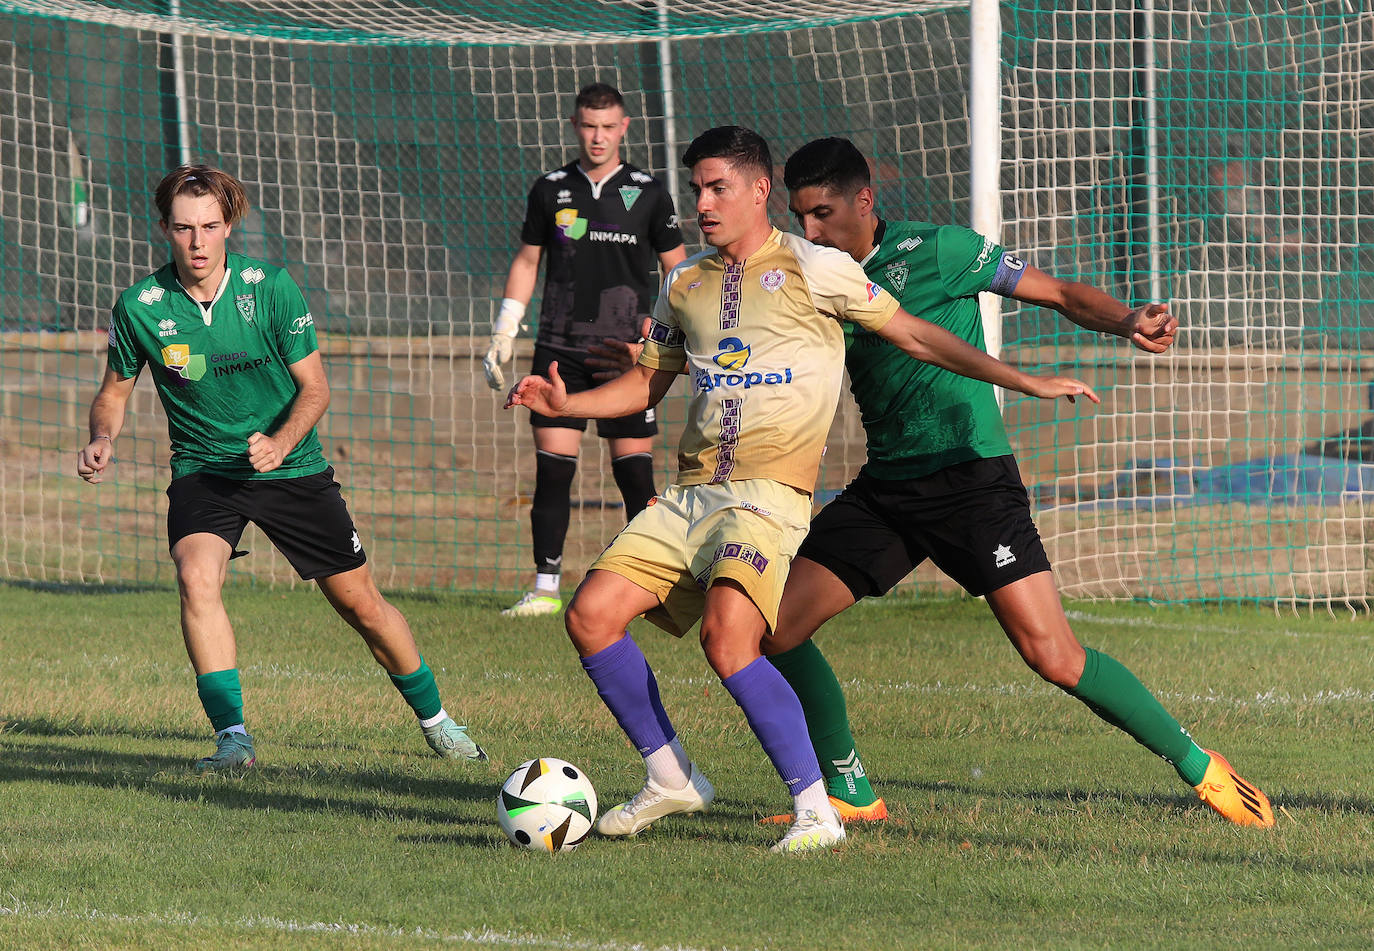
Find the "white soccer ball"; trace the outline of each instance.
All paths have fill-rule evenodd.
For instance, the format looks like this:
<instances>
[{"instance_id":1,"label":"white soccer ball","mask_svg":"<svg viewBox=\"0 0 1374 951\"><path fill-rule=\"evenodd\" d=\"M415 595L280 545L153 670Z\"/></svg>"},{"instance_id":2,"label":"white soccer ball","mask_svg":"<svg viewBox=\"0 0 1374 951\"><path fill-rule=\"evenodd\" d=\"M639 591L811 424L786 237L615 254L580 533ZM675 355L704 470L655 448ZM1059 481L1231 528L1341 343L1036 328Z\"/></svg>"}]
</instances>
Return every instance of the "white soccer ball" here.
<instances>
[{"instance_id":1,"label":"white soccer ball","mask_svg":"<svg viewBox=\"0 0 1374 951\"><path fill-rule=\"evenodd\" d=\"M497 798L497 815L499 823L513 844L536 851L557 852L573 851L590 833L597 813L597 798L592 784L583 772L564 760L546 757L529 761L516 768L505 781Z\"/></svg>"}]
</instances>

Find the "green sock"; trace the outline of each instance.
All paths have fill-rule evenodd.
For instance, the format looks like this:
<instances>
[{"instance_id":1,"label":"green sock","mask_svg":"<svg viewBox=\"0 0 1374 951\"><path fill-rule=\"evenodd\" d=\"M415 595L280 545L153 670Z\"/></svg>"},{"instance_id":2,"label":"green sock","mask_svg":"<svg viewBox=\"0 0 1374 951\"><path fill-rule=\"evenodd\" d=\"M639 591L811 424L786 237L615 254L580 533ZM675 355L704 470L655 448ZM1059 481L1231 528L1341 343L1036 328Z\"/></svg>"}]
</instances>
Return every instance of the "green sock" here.
<instances>
[{"instance_id":1,"label":"green sock","mask_svg":"<svg viewBox=\"0 0 1374 951\"><path fill-rule=\"evenodd\" d=\"M203 708L216 732L244 723L241 685L237 668L231 668L196 676L197 693Z\"/></svg>"},{"instance_id":2,"label":"green sock","mask_svg":"<svg viewBox=\"0 0 1374 951\"><path fill-rule=\"evenodd\" d=\"M770 657L770 661L796 692L804 711L810 738L817 754L829 794L854 806L866 806L877 800L857 754L848 721L844 695L833 670L817 646L810 639L792 650Z\"/></svg>"},{"instance_id":3,"label":"green sock","mask_svg":"<svg viewBox=\"0 0 1374 951\"><path fill-rule=\"evenodd\" d=\"M422 656L419 669L407 675L388 674L393 683L419 719L424 720L432 718L439 713L442 707L435 677Z\"/></svg>"},{"instance_id":4,"label":"green sock","mask_svg":"<svg viewBox=\"0 0 1374 951\"><path fill-rule=\"evenodd\" d=\"M1081 700L1101 719L1131 735L1135 740L1170 763L1184 781L1194 786L1201 782L1211 758L1193 742L1188 733L1130 671L1107 654L1085 647L1086 658L1083 672L1077 685L1065 691Z\"/></svg>"}]
</instances>

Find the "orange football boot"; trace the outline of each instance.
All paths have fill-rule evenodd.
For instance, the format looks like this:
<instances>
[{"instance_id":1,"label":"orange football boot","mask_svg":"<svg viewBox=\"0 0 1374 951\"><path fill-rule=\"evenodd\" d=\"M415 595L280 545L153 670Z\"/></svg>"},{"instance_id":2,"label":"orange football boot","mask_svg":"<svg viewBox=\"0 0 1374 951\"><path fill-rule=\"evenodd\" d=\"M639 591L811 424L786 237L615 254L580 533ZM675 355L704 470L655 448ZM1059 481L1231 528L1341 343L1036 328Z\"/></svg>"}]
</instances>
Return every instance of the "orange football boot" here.
<instances>
[{"instance_id":1,"label":"orange football boot","mask_svg":"<svg viewBox=\"0 0 1374 951\"><path fill-rule=\"evenodd\" d=\"M839 814L842 821L847 824L851 822L878 822L888 819L888 813L884 800L879 798L867 806L855 806L831 795L829 801ZM781 814L760 819L760 824L789 824L793 822L793 814Z\"/></svg>"},{"instance_id":2,"label":"orange football boot","mask_svg":"<svg viewBox=\"0 0 1374 951\"><path fill-rule=\"evenodd\" d=\"M1244 826L1271 827L1276 823L1271 804L1263 792L1239 776L1224 757L1214 751L1203 750L1212 758L1202 782L1195 787L1202 801L1214 810L1232 822Z\"/></svg>"}]
</instances>

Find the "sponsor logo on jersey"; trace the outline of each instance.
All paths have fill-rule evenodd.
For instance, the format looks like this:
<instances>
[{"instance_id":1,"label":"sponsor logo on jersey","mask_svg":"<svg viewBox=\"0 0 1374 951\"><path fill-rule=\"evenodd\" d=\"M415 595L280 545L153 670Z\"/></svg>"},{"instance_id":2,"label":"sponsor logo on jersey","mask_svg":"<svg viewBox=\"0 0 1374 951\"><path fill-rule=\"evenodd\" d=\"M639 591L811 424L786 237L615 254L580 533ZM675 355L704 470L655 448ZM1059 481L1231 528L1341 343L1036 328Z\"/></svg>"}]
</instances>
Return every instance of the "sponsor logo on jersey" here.
<instances>
[{"instance_id":1,"label":"sponsor logo on jersey","mask_svg":"<svg viewBox=\"0 0 1374 951\"><path fill-rule=\"evenodd\" d=\"M353 552L357 553L362 551L362 547L358 533L355 530L351 535L351 541Z\"/></svg>"},{"instance_id":2,"label":"sponsor logo on jersey","mask_svg":"<svg viewBox=\"0 0 1374 951\"><path fill-rule=\"evenodd\" d=\"M188 345L182 344L171 344L161 349L160 354L165 368L170 376L178 385L187 386L192 382L200 380L206 374L206 362L204 354L192 354Z\"/></svg>"},{"instance_id":3,"label":"sponsor logo on jersey","mask_svg":"<svg viewBox=\"0 0 1374 951\"><path fill-rule=\"evenodd\" d=\"M273 361L270 355L262 357L249 359L246 351L241 351L222 354L212 355L211 362L213 366L213 376L217 378L230 376L243 372L259 369L265 366L271 365Z\"/></svg>"},{"instance_id":4,"label":"sponsor logo on jersey","mask_svg":"<svg viewBox=\"0 0 1374 951\"><path fill-rule=\"evenodd\" d=\"M567 172L562 169L558 169L549 173L545 176L546 180L556 182L561 180L567 177Z\"/></svg>"},{"instance_id":5,"label":"sponsor logo on jersey","mask_svg":"<svg viewBox=\"0 0 1374 951\"><path fill-rule=\"evenodd\" d=\"M236 307L241 316L249 323L253 323L255 314L255 296L251 294L246 295L236 295L235 300Z\"/></svg>"},{"instance_id":6,"label":"sponsor logo on jersey","mask_svg":"<svg viewBox=\"0 0 1374 951\"><path fill-rule=\"evenodd\" d=\"M770 293L774 293L782 287L786 279L785 273L781 270L776 268L765 272L760 276L760 284L764 290Z\"/></svg>"},{"instance_id":7,"label":"sponsor logo on jersey","mask_svg":"<svg viewBox=\"0 0 1374 951\"><path fill-rule=\"evenodd\" d=\"M641 171L633 171L630 175L631 180L642 184L646 184L653 181L652 176L649 175Z\"/></svg>"},{"instance_id":8,"label":"sponsor logo on jersey","mask_svg":"<svg viewBox=\"0 0 1374 951\"><path fill-rule=\"evenodd\" d=\"M621 186L618 190L626 211L630 210L642 193L643 189L631 186Z\"/></svg>"},{"instance_id":9,"label":"sponsor logo on jersey","mask_svg":"<svg viewBox=\"0 0 1374 951\"><path fill-rule=\"evenodd\" d=\"M176 322L169 318L158 322L159 337L168 337L177 335Z\"/></svg>"},{"instance_id":10,"label":"sponsor logo on jersey","mask_svg":"<svg viewBox=\"0 0 1374 951\"><path fill-rule=\"evenodd\" d=\"M601 243L612 243L633 246L638 246L638 235L605 228L588 230L587 235L589 241Z\"/></svg>"},{"instance_id":11,"label":"sponsor logo on jersey","mask_svg":"<svg viewBox=\"0 0 1374 951\"><path fill-rule=\"evenodd\" d=\"M909 269L905 261L902 261L887 267L885 274L895 289L899 293L903 291L909 274Z\"/></svg>"},{"instance_id":12,"label":"sponsor logo on jersey","mask_svg":"<svg viewBox=\"0 0 1374 951\"><path fill-rule=\"evenodd\" d=\"M157 286L151 286L140 292L138 296L138 300L145 305L150 305L161 300L165 294L164 288Z\"/></svg>"},{"instance_id":13,"label":"sponsor logo on jersey","mask_svg":"<svg viewBox=\"0 0 1374 951\"><path fill-rule=\"evenodd\" d=\"M771 517L772 513L768 510L748 501L741 500L740 507L746 510L755 512L766 517Z\"/></svg>"},{"instance_id":14,"label":"sponsor logo on jersey","mask_svg":"<svg viewBox=\"0 0 1374 951\"><path fill-rule=\"evenodd\" d=\"M922 237L907 238L897 246L899 251L909 251L914 249L924 242Z\"/></svg>"},{"instance_id":15,"label":"sponsor logo on jersey","mask_svg":"<svg viewBox=\"0 0 1374 951\"><path fill-rule=\"evenodd\" d=\"M718 373L703 369L693 370L692 382L697 391L707 393L719 388L732 388L739 387L747 390L754 387L790 384L793 380L792 368L786 368L781 371L760 372L756 371L744 372L751 355L751 348L738 337L726 337L719 342L719 352L712 358L714 363L728 372Z\"/></svg>"},{"instance_id":16,"label":"sponsor logo on jersey","mask_svg":"<svg viewBox=\"0 0 1374 951\"><path fill-rule=\"evenodd\" d=\"M566 208L556 212L554 218L555 224L566 239L572 241L578 240L587 233L588 221L579 217L576 209Z\"/></svg>"},{"instance_id":17,"label":"sponsor logo on jersey","mask_svg":"<svg viewBox=\"0 0 1374 951\"><path fill-rule=\"evenodd\" d=\"M671 229L675 230L679 228L679 222L677 214L671 214L667 220L665 227Z\"/></svg>"},{"instance_id":18,"label":"sponsor logo on jersey","mask_svg":"<svg viewBox=\"0 0 1374 951\"><path fill-rule=\"evenodd\" d=\"M1004 544L997 547L993 552L996 567L1000 568L1005 567L1016 562L1016 558L1007 545Z\"/></svg>"},{"instance_id":19,"label":"sponsor logo on jersey","mask_svg":"<svg viewBox=\"0 0 1374 951\"><path fill-rule=\"evenodd\" d=\"M882 288L877 284L870 282L866 282L866 288L868 301L871 302L881 295L883 292Z\"/></svg>"},{"instance_id":20,"label":"sponsor logo on jersey","mask_svg":"<svg viewBox=\"0 0 1374 951\"><path fill-rule=\"evenodd\" d=\"M562 189L557 194L557 203L561 205L570 203L572 200L572 195L570 190L566 189Z\"/></svg>"},{"instance_id":21,"label":"sponsor logo on jersey","mask_svg":"<svg viewBox=\"0 0 1374 951\"><path fill-rule=\"evenodd\" d=\"M309 312L293 320L288 332L293 335L298 335L303 333L306 327L313 326L314 322L312 314Z\"/></svg>"},{"instance_id":22,"label":"sponsor logo on jersey","mask_svg":"<svg viewBox=\"0 0 1374 951\"><path fill-rule=\"evenodd\" d=\"M240 272L240 276L245 283L254 284L261 282L265 279L265 274L260 268L254 267L249 267Z\"/></svg>"},{"instance_id":23,"label":"sponsor logo on jersey","mask_svg":"<svg viewBox=\"0 0 1374 951\"><path fill-rule=\"evenodd\" d=\"M983 241L983 245L977 258L974 267L971 268L970 273L975 273L981 270L991 259L995 245L992 239L984 237Z\"/></svg>"},{"instance_id":24,"label":"sponsor logo on jersey","mask_svg":"<svg viewBox=\"0 0 1374 951\"><path fill-rule=\"evenodd\" d=\"M720 352L712 359L716 364L727 370L739 370L745 367L749 358L751 350L739 337L729 337L721 340L719 344Z\"/></svg>"},{"instance_id":25,"label":"sponsor logo on jersey","mask_svg":"<svg viewBox=\"0 0 1374 951\"><path fill-rule=\"evenodd\" d=\"M701 280L691 282L687 287L687 290L693 290L703 285Z\"/></svg>"}]
</instances>

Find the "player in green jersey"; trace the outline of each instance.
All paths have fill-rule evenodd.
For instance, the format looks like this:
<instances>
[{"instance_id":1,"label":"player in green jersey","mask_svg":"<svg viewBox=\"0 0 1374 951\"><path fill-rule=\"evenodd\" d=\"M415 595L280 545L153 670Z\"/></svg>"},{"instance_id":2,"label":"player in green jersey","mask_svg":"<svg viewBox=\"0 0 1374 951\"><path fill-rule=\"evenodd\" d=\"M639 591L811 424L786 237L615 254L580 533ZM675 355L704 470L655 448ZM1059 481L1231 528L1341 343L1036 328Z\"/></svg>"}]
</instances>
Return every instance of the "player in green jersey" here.
<instances>
[{"instance_id":1,"label":"player in green jersey","mask_svg":"<svg viewBox=\"0 0 1374 951\"><path fill-rule=\"evenodd\" d=\"M836 808L845 819L885 819L886 806L873 792L854 747L841 689L827 662L809 639L825 622L866 596L882 596L927 557L975 596L984 596L1003 630L1029 667L1170 763L1206 804L1239 825L1272 826L1273 810L1262 792L1236 775L1222 756L1202 749L1129 670L1104 653L1080 645L1068 624L990 386L908 358L877 336L846 325L846 365L868 439L868 461L853 482L815 517L788 577L775 632L762 647L798 694ZM809 241L845 250L906 309L982 348L984 341L976 295L983 290L1052 309L1086 329L1121 336L1147 352L1161 353L1172 344L1178 323L1163 303L1133 309L1089 285L1055 279L966 228L884 220L877 215L867 160L848 140L832 138L809 142L787 160L784 176L792 211Z\"/></svg>"},{"instance_id":2,"label":"player in green jersey","mask_svg":"<svg viewBox=\"0 0 1374 951\"><path fill-rule=\"evenodd\" d=\"M339 486L322 453L315 427L329 403L330 394L311 316L300 289L285 270L226 251L226 240L249 208L242 184L222 170L199 165L180 167L163 178L155 193L160 228L170 245L172 261L120 294L112 310L106 371L89 412L89 443L77 453L77 473L92 484L103 481L140 371L146 362L167 417L172 450L168 518L169 546L180 590L182 631L201 702L215 732L216 751L194 764L200 772L251 767L255 760L254 741L245 728L235 637L221 597L227 569L247 522L254 521L304 579L314 579L337 612L356 629L416 715L428 744L442 757L485 760L485 753L443 709L433 674L420 655L406 620L378 591Z\"/></svg>"}]
</instances>

